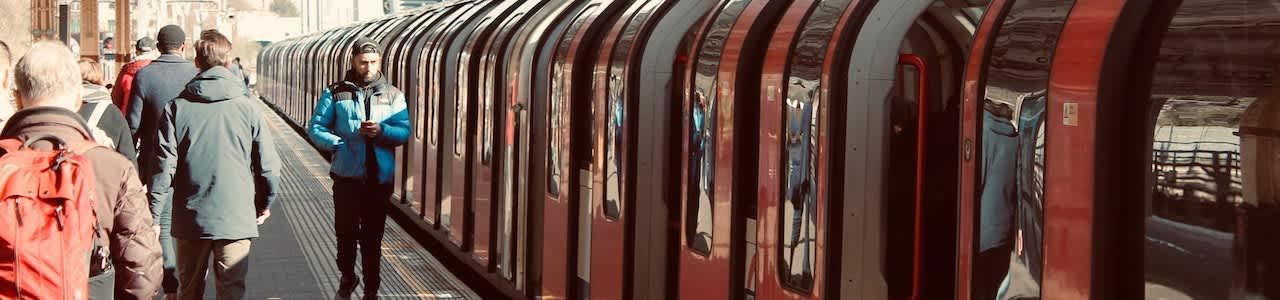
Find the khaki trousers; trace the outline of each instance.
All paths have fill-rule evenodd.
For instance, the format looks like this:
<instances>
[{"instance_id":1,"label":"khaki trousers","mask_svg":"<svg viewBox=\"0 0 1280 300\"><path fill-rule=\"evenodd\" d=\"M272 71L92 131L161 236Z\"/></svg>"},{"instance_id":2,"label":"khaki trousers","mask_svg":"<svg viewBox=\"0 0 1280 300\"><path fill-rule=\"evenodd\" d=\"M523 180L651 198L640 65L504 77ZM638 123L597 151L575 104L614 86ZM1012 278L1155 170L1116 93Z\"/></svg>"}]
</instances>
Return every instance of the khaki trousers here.
<instances>
[{"instance_id":1,"label":"khaki trousers","mask_svg":"<svg viewBox=\"0 0 1280 300\"><path fill-rule=\"evenodd\" d=\"M248 257L252 240L247 239L235 240L194 240L176 239L177 265L179 281L178 298L185 300L194 300L203 299L204 293L206 272L211 256L214 262L214 273L216 280L216 293L218 300L236 300L243 299L245 294L245 279L249 266Z\"/></svg>"}]
</instances>

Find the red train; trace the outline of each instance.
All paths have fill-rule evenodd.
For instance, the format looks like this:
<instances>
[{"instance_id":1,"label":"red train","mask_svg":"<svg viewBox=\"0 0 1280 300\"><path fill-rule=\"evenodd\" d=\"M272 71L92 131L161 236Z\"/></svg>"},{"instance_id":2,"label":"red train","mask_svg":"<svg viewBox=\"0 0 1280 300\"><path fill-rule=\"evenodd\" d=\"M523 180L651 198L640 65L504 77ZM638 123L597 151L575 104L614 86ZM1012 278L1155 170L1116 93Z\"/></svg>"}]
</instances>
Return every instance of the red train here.
<instances>
[{"instance_id":1,"label":"red train","mask_svg":"<svg viewBox=\"0 0 1280 300\"><path fill-rule=\"evenodd\" d=\"M563 299L1136 299L1280 299L1280 123L1280 1L1247 0L550 0L546 1L457 1L271 44L260 54L258 93L297 125L305 127L320 89L348 68L347 45L357 36L371 36L385 45L384 72L407 93L415 127L412 141L401 149L397 196L442 257L489 297Z\"/></svg>"}]
</instances>

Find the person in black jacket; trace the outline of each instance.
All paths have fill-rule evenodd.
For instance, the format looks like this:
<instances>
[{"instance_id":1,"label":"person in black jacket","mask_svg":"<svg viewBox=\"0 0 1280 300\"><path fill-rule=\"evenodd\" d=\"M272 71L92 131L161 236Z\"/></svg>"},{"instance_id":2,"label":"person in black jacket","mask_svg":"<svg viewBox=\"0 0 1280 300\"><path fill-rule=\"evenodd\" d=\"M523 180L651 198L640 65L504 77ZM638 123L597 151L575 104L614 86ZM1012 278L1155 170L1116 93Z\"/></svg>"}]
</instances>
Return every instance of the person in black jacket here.
<instances>
[{"instance_id":1,"label":"person in black jacket","mask_svg":"<svg viewBox=\"0 0 1280 300\"><path fill-rule=\"evenodd\" d=\"M172 234L177 243L179 283L178 299L203 299L206 271L211 256L218 266L214 271L218 282L217 299L243 299L251 239L258 237L258 228L270 215L269 207L274 199L281 164L272 137L258 105L249 98L239 79L229 71L231 42L215 30L205 30L195 46L197 55L195 60L201 71L172 102L164 107L155 133L158 172L150 179L150 197L153 208L171 201L173 225Z\"/></svg>"},{"instance_id":2,"label":"person in black jacket","mask_svg":"<svg viewBox=\"0 0 1280 300\"><path fill-rule=\"evenodd\" d=\"M111 101L110 92L102 86L104 79L99 64L90 59L82 58L78 63L81 72L82 82L82 102L78 114L85 119L93 134L96 142L115 150L137 166L135 146L127 122L117 106Z\"/></svg>"},{"instance_id":3,"label":"person in black jacket","mask_svg":"<svg viewBox=\"0 0 1280 300\"><path fill-rule=\"evenodd\" d=\"M164 108L178 95L198 71L194 64L185 60L182 56L186 47L185 32L176 25L168 25L160 29L157 35L157 46L163 54L146 67L138 71L134 78L126 118L137 144L140 148L138 159L140 175L144 182L155 172L156 154L154 150L155 124ZM176 297L178 282L175 271L176 261L174 246L170 230L171 225L170 212L172 208L167 206L151 207L154 220L159 227L161 244L164 251L164 273L163 288L167 300Z\"/></svg>"}]
</instances>

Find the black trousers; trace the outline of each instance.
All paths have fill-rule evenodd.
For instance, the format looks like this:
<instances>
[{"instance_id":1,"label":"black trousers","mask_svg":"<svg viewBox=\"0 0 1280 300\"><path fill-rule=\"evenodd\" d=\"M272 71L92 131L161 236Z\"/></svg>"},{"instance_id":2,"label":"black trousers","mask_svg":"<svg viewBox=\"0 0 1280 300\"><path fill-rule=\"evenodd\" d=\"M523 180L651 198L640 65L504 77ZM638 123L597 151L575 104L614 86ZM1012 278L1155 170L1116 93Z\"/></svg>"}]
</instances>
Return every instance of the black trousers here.
<instances>
[{"instance_id":1,"label":"black trousers","mask_svg":"<svg viewBox=\"0 0 1280 300\"><path fill-rule=\"evenodd\" d=\"M365 296L376 295L380 285L381 246L393 185L389 184L365 183L359 179L350 179L334 177L334 205L335 209L334 220L337 243L337 255L336 262L344 280L355 278L354 266L358 246L362 260L362 268Z\"/></svg>"}]
</instances>

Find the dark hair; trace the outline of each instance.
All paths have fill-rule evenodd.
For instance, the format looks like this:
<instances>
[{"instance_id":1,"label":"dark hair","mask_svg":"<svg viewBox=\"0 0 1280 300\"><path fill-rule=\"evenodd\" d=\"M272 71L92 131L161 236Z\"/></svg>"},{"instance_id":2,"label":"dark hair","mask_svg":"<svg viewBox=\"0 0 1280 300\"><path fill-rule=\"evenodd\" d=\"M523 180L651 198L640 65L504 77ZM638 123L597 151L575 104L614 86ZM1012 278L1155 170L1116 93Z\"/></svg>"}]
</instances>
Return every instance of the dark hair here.
<instances>
[{"instance_id":1,"label":"dark hair","mask_svg":"<svg viewBox=\"0 0 1280 300\"><path fill-rule=\"evenodd\" d=\"M216 66L226 66L230 61L230 54L232 46L231 42L223 35L216 30L210 29L201 32L201 35L195 46L196 50L196 61L206 68L210 68Z\"/></svg>"}]
</instances>

